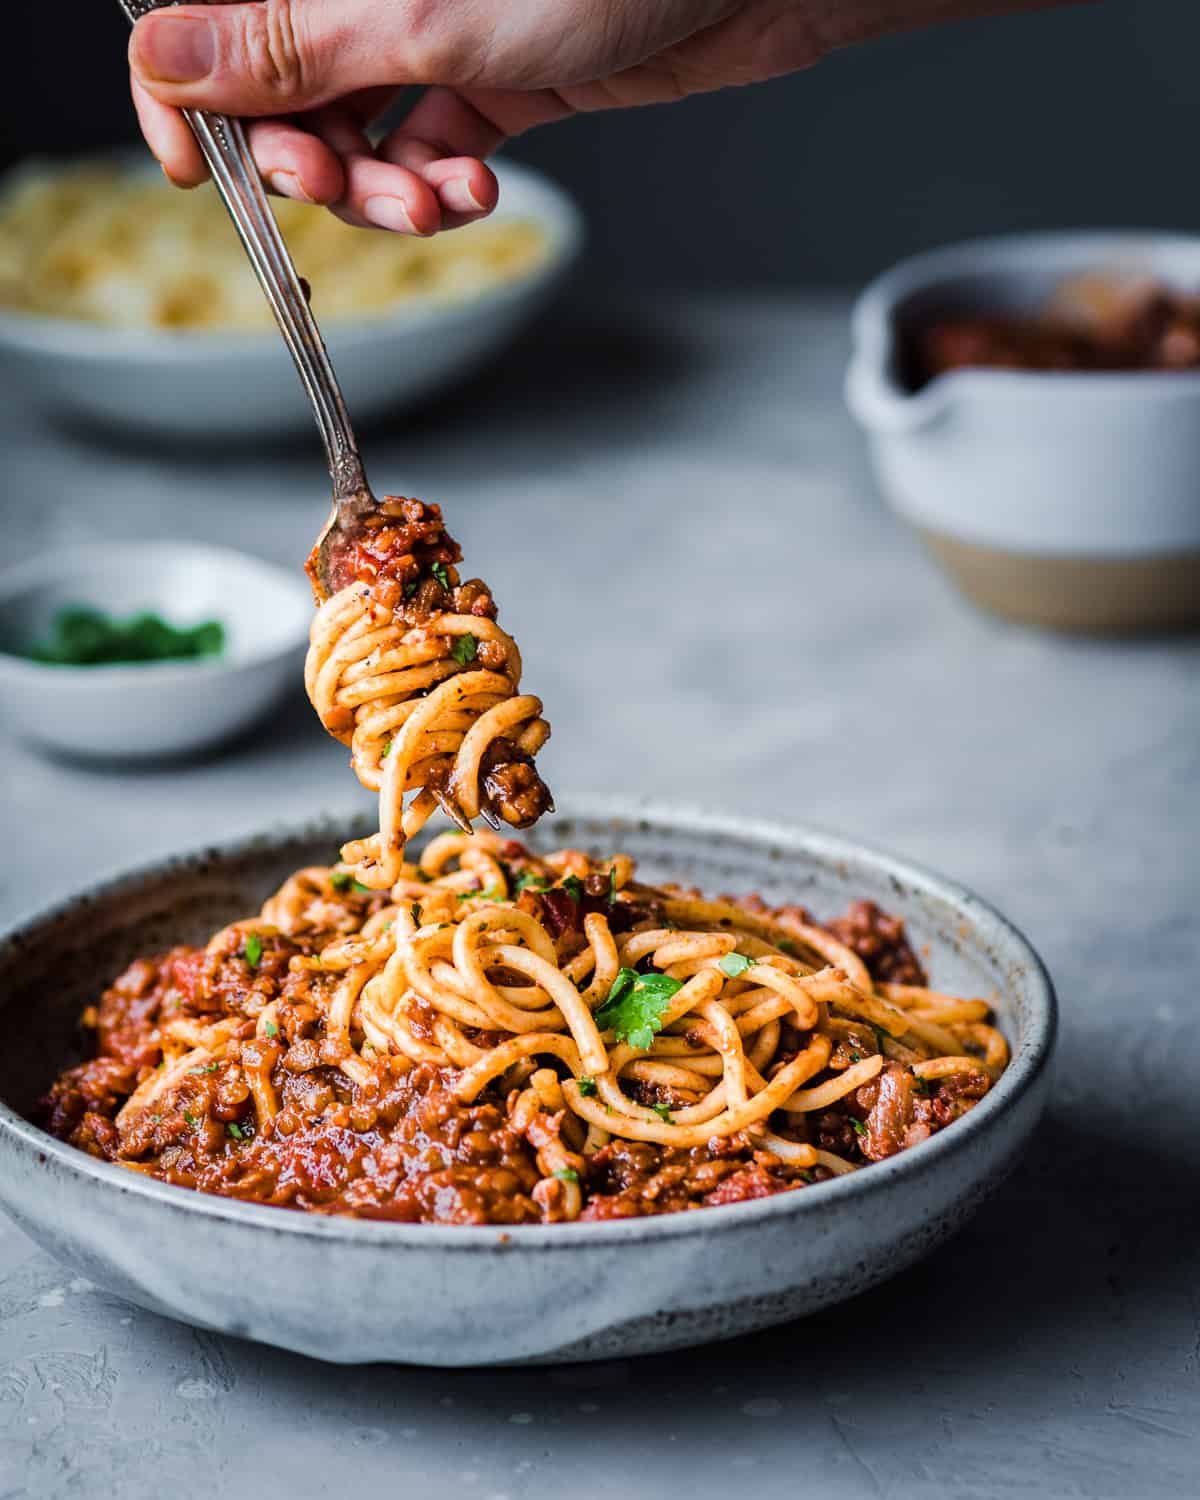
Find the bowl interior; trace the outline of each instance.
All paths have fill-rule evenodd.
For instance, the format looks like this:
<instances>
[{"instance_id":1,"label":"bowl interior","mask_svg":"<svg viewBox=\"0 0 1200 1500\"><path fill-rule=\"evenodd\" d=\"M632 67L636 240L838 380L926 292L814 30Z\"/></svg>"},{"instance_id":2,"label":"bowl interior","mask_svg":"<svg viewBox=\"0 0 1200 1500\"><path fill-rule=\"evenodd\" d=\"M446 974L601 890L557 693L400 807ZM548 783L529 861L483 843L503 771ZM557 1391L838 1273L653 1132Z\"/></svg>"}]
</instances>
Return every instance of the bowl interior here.
<instances>
[{"instance_id":1,"label":"bowl interior","mask_svg":"<svg viewBox=\"0 0 1200 1500\"><path fill-rule=\"evenodd\" d=\"M189 627L210 619L220 620L225 629L224 665L234 666L270 657L296 647L306 636L313 610L312 597L302 578L233 550L181 544L120 544L72 549L27 564L0 578L0 653L21 657L51 630L56 614L65 607L84 604L121 618L145 611L156 612L176 627ZM89 674L121 672L125 668L101 666L83 669ZM204 663L167 663L167 671ZM138 672L163 670L155 663L136 667Z\"/></svg>"},{"instance_id":2,"label":"bowl interior","mask_svg":"<svg viewBox=\"0 0 1200 1500\"><path fill-rule=\"evenodd\" d=\"M840 913L852 898L867 897L907 920L911 939L938 987L991 1000L1014 1050L1013 1066L976 1113L987 1113L1041 1063L1053 1035L1052 1000L1038 960L1021 937L987 906L950 884L885 857L823 836L686 813L584 812L555 815L525 836L533 848L578 847L602 854L624 849L637 859L644 879L695 884L710 894L759 892L768 902L799 902L822 918ZM10 1041L0 1052L0 1100L25 1115L58 1070L82 1055L77 1014L131 958L179 943L202 943L224 923L252 912L297 867L334 861L340 842L370 830L342 819L177 859L110 882L40 918L0 944L0 1009Z\"/></svg>"}]
</instances>

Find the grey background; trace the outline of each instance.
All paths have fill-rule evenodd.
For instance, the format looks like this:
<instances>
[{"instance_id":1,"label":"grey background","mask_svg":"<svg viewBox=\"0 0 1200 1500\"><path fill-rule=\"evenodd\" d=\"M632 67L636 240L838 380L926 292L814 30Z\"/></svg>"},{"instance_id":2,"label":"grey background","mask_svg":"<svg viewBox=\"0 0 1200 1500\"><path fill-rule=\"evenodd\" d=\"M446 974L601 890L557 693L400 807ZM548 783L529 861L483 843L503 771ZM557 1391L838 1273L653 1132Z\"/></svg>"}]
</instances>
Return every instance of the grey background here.
<instances>
[{"instance_id":1,"label":"grey background","mask_svg":"<svg viewBox=\"0 0 1200 1500\"><path fill-rule=\"evenodd\" d=\"M905 253L957 237L1012 229L1097 224L1200 229L1200 197L1191 190L1191 148L1195 135L1195 61L1200 52L1200 8L1188 0L1109 0L1050 12L962 24L849 49L803 75L653 110L583 118L534 133L513 145L512 154L548 169L581 198L594 235L586 271L595 286L855 283ZM5 8L6 54L20 65L6 69L0 160L37 148L58 151L134 137L122 66L127 28L113 0L75 0L68 11L40 0L10 0ZM47 105L51 78L59 97Z\"/></svg>"},{"instance_id":2,"label":"grey background","mask_svg":"<svg viewBox=\"0 0 1200 1500\"><path fill-rule=\"evenodd\" d=\"M589 322L568 311L474 386L407 429L371 438L367 453L378 480L444 501L467 556L492 582L555 728L541 763L561 794L634 793L825 825L947 871L1007 911L1041 950L1059 986L1064 1019L1051 1110L1023 1166L958 1238L890 1284L820 1317L730 1344L653 1359L537 1371L340 1370L163 1321L78 1280L0 1220L0 1496L38 1500L384 1495L424 1500L726 1500L735 1493L761 1500L1182 1500L1196 1494L1200 1457L1200 1032L1196 989L1197 789L1200 785L1199 641L1091 642L1039 635L971 612L877 500L837 388L846 353L844 300L712 298L600 305ZM130 773L47 760L7 740L0 751L0 923L121 865L368 801L301 695L254 736L202 762ZM0 406L1 524L17 553L99 535L216 538L297 567L326 507L316 454L171 455L87 444L10 403ZM230 1266L279 1295L296 1295L285 1266Z\"/></svg>"}]
</instances>

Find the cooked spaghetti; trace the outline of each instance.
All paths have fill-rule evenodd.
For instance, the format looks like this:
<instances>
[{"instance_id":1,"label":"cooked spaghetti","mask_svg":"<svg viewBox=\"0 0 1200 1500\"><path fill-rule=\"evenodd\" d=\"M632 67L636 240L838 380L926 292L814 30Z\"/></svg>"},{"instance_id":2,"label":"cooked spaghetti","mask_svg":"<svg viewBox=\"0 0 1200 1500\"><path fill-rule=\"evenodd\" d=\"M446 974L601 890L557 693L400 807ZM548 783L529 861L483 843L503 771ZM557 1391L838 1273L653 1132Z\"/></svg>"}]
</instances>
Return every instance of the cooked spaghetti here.
<instances>
[{"instance_id":1,"label":"cooked spaghetti","mask_svg":"<svg viewBox=\"0 0 1200 1500\"><path fill-rule=\"evenodd\" d=\"M899 923L865 901L823 926L803 910L638 883L629 857L596 860L572 849L538 858L505 836L449 833L433 838L384 893L360 885L347 865L300 870L251 918L222 929L203 949L180 948L133 964L84 1016L97 1038L96 1058L60 1076L43 1105L49 1129L87 1151L161 1180L228 1196L310 1210L407 1221L504 1224L631 1217L758 1198L850 1172L917 1144L973 1108L1006 1066L1009 1052L985 1002L932 991Z\"/></svg>"},{"instance_id":2,"label":"cooked spaghetti","mask_svg":"<svg viewBox=\"0 0 1200 1500\"><path fill-rule=\"evenodd\" d=\"M537 697L519 692L522 664L516 643L497 625L493 597L482 580L460 582L457 566L462 553L444 529L439 506L391 496L363 524L363 532L339 563L338 591L321 606L314 621L304 676L309 696L326 730L351 747L353 768L362 784L379 794L380 832L342 850L358 881L374 890L387 890L400 878L405 845L440 806L463 828L481 816L495 826L528 827L553 805L532 761L551 733Z\"/></svg>"}]
</instances>

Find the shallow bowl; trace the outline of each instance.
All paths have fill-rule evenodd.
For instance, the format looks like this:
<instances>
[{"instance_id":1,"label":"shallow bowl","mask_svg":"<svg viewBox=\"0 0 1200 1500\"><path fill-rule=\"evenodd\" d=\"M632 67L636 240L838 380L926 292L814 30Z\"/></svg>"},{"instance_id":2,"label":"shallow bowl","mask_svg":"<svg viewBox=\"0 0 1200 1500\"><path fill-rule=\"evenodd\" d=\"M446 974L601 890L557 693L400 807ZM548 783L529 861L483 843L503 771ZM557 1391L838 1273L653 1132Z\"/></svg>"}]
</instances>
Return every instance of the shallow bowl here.
<instances>
[{"instance_id":1,"label":"shallow bowl","mask_svg":"<svg viewBox=\"0 0 1200 1500\"><path fill-rule=\"evenodd\" d=\"M276 332L126 330L0 309L0 371L47 409L100 427L143 433L170 440L218 437L265 439L312 428L312 412L281 339ZM502 190L494 222L510 218L536 221L546 239L545 255L526 275L479 290L458 300L411 299L393 309L350 321L326 321L321 328L353 418L359 425L410 406L476 371L515 337L543 307L577 257L584 238L583 220L572 199L548 178L529 168L502 160L495 168ZM110 159L128 161L129 153L115 152Z\"/></svg>"},{"instance_id":2,"label":"shallow bowl","mask_svg":"<svg viewBox=\"0 0 1200 1500\"><path fill-rule=\"evenodd\" d=\"M1144 276L1189 295L1200 289L1200 235L1090 231L1009 236L947 247L905 260L867 286L853 312L854 349L846 380L847 403L865 432L881 491L970 598L1000 614L1053 628L1102 632L1159 630L1200 624L1200 370L1123 372L1041 371L965 368L941 375L915 391L907 381L905 343L916 328L940 317L987 313L1037 315L1062 283L1083 274Z\"/></svg>"},{"instance_id":3,"label":"shallow bowl","mask_svg":"<svg viewBox=\"0 0 1200 1500\"><path fill-rule=\"evenodd\" d=\"M265 716L297 681L314 608L311 592L299 570L284 569L232 549L188 542L138 542L133 540L69 547L40 555L0 574L0 721L20 737L75 758L151 759L192 753L224 741ZM84 604L121 618L151 610L179 628L217 618L225 627L225 646L221 656L191 660L75 667L40 663L20 654L47 635L60 608Z\"/></svg>"},{"instance_id":4,"label":"shallow bowl","mask_svg":"<svg viewBox=\"0 0 1200 1500\"><path fill-rule=\"evenodd\" d=\"M762 1200L642 1220L497 1229L356 1221L238 1203L165 1185L92 1158L46 1135L23 1118L58 1066L71 1057L79 1005L134 955L180 941L200 942L232 917L252 911L296 866L329 861L351 829L343 822L314 824L162 862L103 884L25 923L0 942L0 989L7 1042L0 1055L0 1201L21 1227L69 1268L148 1309L192 1323L337 1362L394 1361L446 1366L607 1358L692 1345L783 1322L841 1301L897 1273L955 1231L1013 1166L1044 1105L1055 1025L1053 988L1034 951L1009 923L965 889L901 861L822 834L677 810L593 805L548 819L528 837L538 850L564 845L635 855L645 876L802 902L824 916L862 895L904 916L939 985L993 998L1015 1051L1010 1068L976 1110L926 1143L851 1176Z\"/></svg>"}]
</instances>

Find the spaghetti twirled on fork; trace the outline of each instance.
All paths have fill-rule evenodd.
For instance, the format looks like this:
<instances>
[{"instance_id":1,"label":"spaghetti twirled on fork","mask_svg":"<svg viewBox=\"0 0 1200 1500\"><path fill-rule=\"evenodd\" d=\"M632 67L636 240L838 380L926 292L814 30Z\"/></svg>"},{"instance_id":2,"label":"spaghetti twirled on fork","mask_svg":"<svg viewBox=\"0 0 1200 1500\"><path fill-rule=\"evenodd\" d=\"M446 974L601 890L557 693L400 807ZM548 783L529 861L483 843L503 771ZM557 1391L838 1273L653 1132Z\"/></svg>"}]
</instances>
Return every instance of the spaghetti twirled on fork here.
<instances>
[{"instance_id":1,"label":"spaghetti twirled on fork","mask_svg":"<svg viewBox=\"0 0 1200 1500\"><path fill-rule=\"evenodd\" d=\"M391 496L369 520L347 564L344 585L321 606L314 622L305 672L306 690L327 731L351 747L353 768L362 784L379 793L380 833L348 845L343 854L363 886L387 890L400 875L405 845L440 806L464 829L480 816L495 826L527 827L553 805L532 761L550 735L539 698L519 692L522 664L516 642L499 627L490 590L479 580L460 582L457 566L462 552L444 529L439 506Z\"/></svg>"}]
</instances>

